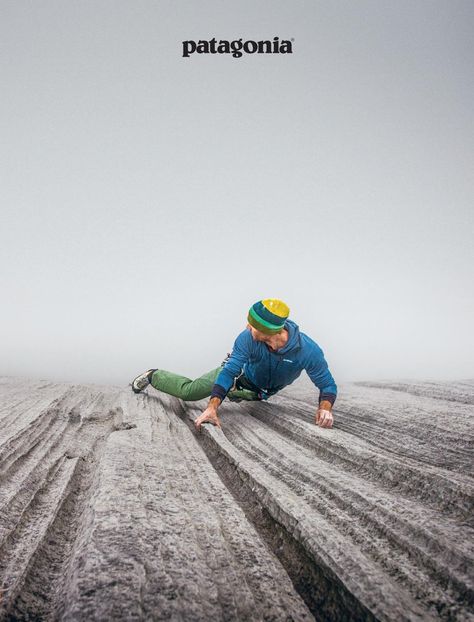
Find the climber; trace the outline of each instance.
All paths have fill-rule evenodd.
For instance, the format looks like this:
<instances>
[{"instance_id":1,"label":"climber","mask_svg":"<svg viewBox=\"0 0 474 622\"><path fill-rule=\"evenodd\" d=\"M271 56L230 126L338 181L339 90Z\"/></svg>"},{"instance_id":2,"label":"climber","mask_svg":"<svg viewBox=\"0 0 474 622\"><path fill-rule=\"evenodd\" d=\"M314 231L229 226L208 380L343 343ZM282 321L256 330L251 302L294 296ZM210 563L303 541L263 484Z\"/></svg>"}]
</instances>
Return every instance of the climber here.
<instances>
[{"instance_id":1,"label":"climber","mask_svg":"<svg viewBox=\"0 0 474 622\"><path fill-rule=\"evenodd\" d=\"M321 349L311 338L299 330L298 324L289 319L289 308L283 301L276 299L264 299L252 305L248 313L246 329L237 336L232 351L220 366L194 380L160 369L149 369L135 378L131 384L133 392L139 393L150 384L156 389L189 402L210 397L207 407L195 421L198 431L203 423L209 423L221 427L217 409L226 397L231 401L252 400L266 400L291 383L305 370L320 393L314 423L323 428L330 428L333 424L332 408L337 394L337 388Z\"/></svg>"}]
</instances>

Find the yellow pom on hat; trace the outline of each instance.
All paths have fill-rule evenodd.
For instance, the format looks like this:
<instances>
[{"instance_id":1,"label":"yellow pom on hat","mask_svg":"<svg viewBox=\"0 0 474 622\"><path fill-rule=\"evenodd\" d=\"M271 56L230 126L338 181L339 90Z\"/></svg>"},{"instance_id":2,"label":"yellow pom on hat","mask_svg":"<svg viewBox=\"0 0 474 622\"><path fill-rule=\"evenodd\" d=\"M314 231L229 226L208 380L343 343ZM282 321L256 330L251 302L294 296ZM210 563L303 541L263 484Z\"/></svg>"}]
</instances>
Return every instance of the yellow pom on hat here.
<instances>
[{"instance_id":1,"label":"yellow pom on hat","mask_svg":"<svg viewBox=\"0 0 474 622\"><path fill-rule=\"evenodd\" d=\"M287 304L281 300L277 299L265 299L261 301L264 307L269 310L273 314L285 319L289 316L290 310Z\"/></svg>"}]
</instances>

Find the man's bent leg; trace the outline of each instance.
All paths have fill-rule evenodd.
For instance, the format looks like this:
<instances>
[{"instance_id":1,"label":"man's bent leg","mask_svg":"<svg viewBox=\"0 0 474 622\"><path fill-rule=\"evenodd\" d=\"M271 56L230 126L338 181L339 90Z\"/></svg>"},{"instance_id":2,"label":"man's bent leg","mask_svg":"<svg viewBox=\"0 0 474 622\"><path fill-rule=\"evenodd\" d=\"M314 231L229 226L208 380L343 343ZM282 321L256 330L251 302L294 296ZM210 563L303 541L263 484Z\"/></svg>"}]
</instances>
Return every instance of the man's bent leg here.
<instances>
[{"instance_id":1,"label":"man's bent leg","mask_svg":"<svg viewBox=\"0 0 474 622\"><path fill-rule=\"evenodd\" d=\"M258 394L255 392L247 389L241 388L243 389L230 390L227 395L227 398L231 401L235 401L239 402L243 400L248 401L254 401L259 400Z\"/></svg>"},{"instance_id":2,"label":"man's bent leg","mask_svg":"<svg viewBox=\"0 0 474 622\"><path fill-rule=\"evenodd\" d=\"M154 372L151 379L151 383L154 388L165 393L172 395L186 401L193 401L200 400L211 395L212 390L214 383L222 368L221 366L210 371L198 378L194 380L188 378L174 373L159 369Z\"/></svg>"}]
</instances>

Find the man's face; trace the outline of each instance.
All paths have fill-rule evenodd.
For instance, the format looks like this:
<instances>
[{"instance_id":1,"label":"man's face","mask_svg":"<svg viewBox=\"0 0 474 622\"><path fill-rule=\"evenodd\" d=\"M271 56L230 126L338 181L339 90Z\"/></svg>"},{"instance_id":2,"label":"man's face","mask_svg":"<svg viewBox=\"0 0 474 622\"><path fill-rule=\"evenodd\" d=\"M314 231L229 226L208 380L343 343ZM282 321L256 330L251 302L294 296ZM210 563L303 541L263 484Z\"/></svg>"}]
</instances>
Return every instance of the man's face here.
<instances>
[{"instance_id":1,"label":"man's face","mask_svg":"<svg viewBox=\"0 0 474 622\"><path fill-rule=\"evenodd\" d=\"M247 324L247 329L251 331L252 337L255 341L268 342L270 336L263 333L259 331L249 324Z\"/></svg>"}]
</instances>

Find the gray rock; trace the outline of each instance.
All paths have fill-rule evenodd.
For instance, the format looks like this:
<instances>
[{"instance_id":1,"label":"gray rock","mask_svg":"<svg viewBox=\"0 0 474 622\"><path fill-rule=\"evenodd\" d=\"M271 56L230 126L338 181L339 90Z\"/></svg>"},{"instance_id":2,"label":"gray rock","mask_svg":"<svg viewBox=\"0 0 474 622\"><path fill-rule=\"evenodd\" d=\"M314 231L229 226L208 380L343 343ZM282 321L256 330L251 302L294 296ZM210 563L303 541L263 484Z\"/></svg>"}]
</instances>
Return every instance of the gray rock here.
<instances>
[{"instance_id":1,"label":"gray rock","mask_svg":"<svg viewBox=\"0 0 474 622\"><path fill-rule=\"evenodd\" d=\"M288 388L265 403L222 404L222 431L207 424L199 435L191 424L206 402L184 403L150 389L140 396L120 387L62 384L20 379L0 378L0 619L94 620L473 620L472 464L474 383L359 383L342 387L336 406L334 429L324 430L314 426L316 391L304 382Z\"/></svg>"}]
</instances>

